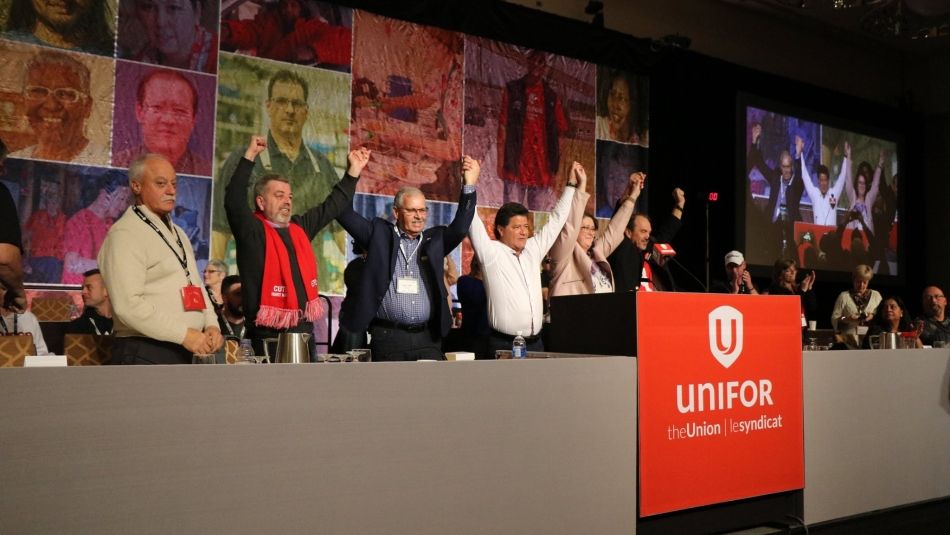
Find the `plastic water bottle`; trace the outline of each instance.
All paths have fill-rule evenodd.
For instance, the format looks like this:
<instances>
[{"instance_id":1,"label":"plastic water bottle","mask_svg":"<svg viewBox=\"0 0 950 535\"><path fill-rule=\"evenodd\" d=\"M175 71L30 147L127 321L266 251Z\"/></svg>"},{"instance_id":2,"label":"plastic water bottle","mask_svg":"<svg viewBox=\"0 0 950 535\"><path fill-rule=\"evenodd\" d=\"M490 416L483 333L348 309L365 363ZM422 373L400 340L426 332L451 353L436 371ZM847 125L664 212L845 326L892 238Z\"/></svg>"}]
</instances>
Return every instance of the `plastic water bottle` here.
<instances>
[{"instance_id":1,"label":"plastic water bottle","mask_svg":"<svg viewBox=\"0 0 950 535\"><path fill-rule=\"evenodd\" d=\"M523 332L518 330L517 334L512 343L512 359L524 359L526 356L526 342L523 336Z\"/></svg>"},{"instance_id":2,"label":"plastic water bottle","mask_svg":"<svg viewBox=\"0 0 950 535\"><path fill-rule=\"evenodd\" d=\"M240 345L237 356L238 360L241 361L251 363L257 363L252 345L251 340L247 339L241 339Z\"/></svg>"}]
</instances>

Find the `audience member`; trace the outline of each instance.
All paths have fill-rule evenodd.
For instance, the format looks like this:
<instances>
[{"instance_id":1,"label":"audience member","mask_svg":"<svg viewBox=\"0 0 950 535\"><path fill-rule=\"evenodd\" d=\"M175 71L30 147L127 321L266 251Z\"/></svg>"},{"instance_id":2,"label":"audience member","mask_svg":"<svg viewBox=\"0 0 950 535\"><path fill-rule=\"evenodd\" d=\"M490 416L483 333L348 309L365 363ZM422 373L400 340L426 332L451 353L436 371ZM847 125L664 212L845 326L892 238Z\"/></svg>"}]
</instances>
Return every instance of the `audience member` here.
<instances>
[{"instance_id":1,"label":"audience member","mask_svg":"<svg viewBox=\"0 0 950 535\"><path fill-rule=\"evenodd\" d=\"M922 307L923 313L917 322L922 322L923 326L920 336L921 341L927 345L943 344L950 345L950 319L946 314L947 301L943 290L936 286L928 286L922 292Z\"/></svg>"},{"instance_id":2,"label":"audience member","mask_svg":"<svg viewBox=\"0 0 950 535\"><path fill-rule=\"evenodd\" d=\"M726 275L726 279L713 281L710 285L709 293L738 294L746 294L757 295L758 293L753 281L742 252L734 250L726 254L724 258L724 267Z\"/></svg>"},{"instance_id":3,"label":"audience member","mask_svg":"<svg viewBox=\"0 0 950 535\"><path fill-rule=\"evenodd\" d=\"M676 235L682 224L681 220L685 204L685 193L681 188L675 188L672 193L674 204L672 211L661 223L654 235L650 218L644 214L636 214L629 220L625 233L627 240L622 240L615 250L607 257L615 280L614 288L616 292L641 291L674 291L675 287L672 277L662 264L663 260L653 253L651 243L669 243Z\"/></svg>"},{"instance_id":4,"label":"audience member","mask_svg":"<svg viewBox=\"0 0 950 535\"><path fill-rule=\"evenodd\" d=\"M428 211L424 194L416 188L404 187L396 193L393 204L395 224L379 217L368 220L350 208L342 212L338 219L344 228L367 253L366 264L357 298L341 317L341 324L352 333L370 331L373 361L397 361L427 359L442 359L441 340L448 334L452 320L447 304L444 270L444 257L460 244L475 213L476 194L475 189L480 171L479 162L467 156L463 160L463 185L455 217L449 225L425 229Z\"/></svg>"},{"instance_id":5,"label":"audience member","mask_svg":"<svg viewBox=\"0 0 950 535\"><path fill-rule=\"evenodd\" d=\"M862 345L865 350L871 348L870 341L871 337L886 333L912 333L919 335L915 328L909 320L909 313L902 299L898 296L890 296L882 301L877 313L870 324ZM923 345L920 336L914 336L915 347L919 348Z\"/></svg>"},{"instance_id":6,"label":"audience member","mask_svg":"<svg viewBox=\"0 0 950 535\"><path fill-rule=\"evenodd\" d=\"M81 295L84 305L83 313L68 324L65 333L106 335L112 334L113 326L113 311L108 291L105 285L99 269L94 269L84 273L84 277Z\"/></svg>"},{"instance_id":7,"label":"audience member","mask_svg":"<svg viewBox=\"0 0 950 535\"><path fill-rule=\"evenodd\" d=\"M246 338L246 322L243 307L242 284L239 275L229 275L224 277L220 285L220 294L222 301L222 305L219 309L218 322L221 332L225 338L241 340Z\"/></svg>"},{"instance_id":8,"label":"audience member","mask_svg":"<svg viewBox=\"0 0 950 535\"><path fill-rule=\"evenodd\" d=\"M171 221L170 214L175 207L177 178L170 162L160 155L147 154L136 159L129 167L129 181L136 201L109 230L98 256L98 262L113 305L114 329L117 339L112 351L112 361L121 364L175 364L190 363L193 354L211 354L219 348L223 341L211 303L202 287L191 243L184 231Z\"/></svg>"},{"instance_id":9,"label":"audience member","mask_svg":"<svg viewBox=\"0 0 950 535\"><path fill-rule=\"evenodd\" d=\"M528 350L543 351L544 345L541 336L543 325L543 311L541 279L542 260L560 233L567 218L573 197L577 192L583 169L579 162L574 162L564 190L556 204L545 227L532 237L528 220L529 212L522 204L511 202L504 204L496 213L494 225L495 242L489 238L481 218L475 217L471 222L469 234L475 253L483 263L485 288L488 298L488 311L491 334L489 338L489 351L512 348L513 339L520 333L525 339Z\"/></svg>"},{"instance_id":10,"label":"audience member","mask_svg":"<svg viewBox=\"0 0 950 535\"><path fill-rule=\"evenodd\" d=\"M0 335L20 335L27 334L32 337L35 348L35 355L47 355L49 354L38 319L31 311L19 311L14 308L9 308L5 306L0 306ZM0 287L0 303L5 303L7 301L5 288Z\"/></svg>"},{"instance_id":11,"label":"audience member","mask_svg":"<svg viewBox=\"0 0 950 535\"><path fill-rule=\"evenodd\" d=\"M305 206L302 215L292 215L296 200L290 181L281 174L264 175L254 185L255 211L248 209L248 183L258 157L266 150L268 143L263 136L252 136L226 188L225 211L236 244L237 262L244 292L244 310L248 328L248 338L252 340L256 354L264 354L263 340L284 332L313 333L313 321L324 314L319 296L317 265L311 244L316 234L341 213L350 208L358 178L370 156L370 151L364 148L349 152L346 175L337 182L329 196L324 201ZM310 356L315 357L315 346L311 337Z\"/></svg>"},{"instance_id":12,"label":"audience member","mask_svg":"<svg viewBox=\"0 0 950 535\"><path fill-rule=\"evenodd\" d=\"M882 300L880 293L869 288L869 283L874 274L870 266L863 264L859 264L854 268L852 276L853 289L841 293L836 300L831 317L831 323L836 332L842 335L847 345L851 347L857 347L859 338L858 327L863 326L872 320Z\"/></svg>"},{"instance_id":13,"label":"audience member","mask_svg":"<svg viewBox=\"0 0 950 535\"><path fill-rule=\"evenodd\" d=\"M227 264L220 260L213 259L209 260L203 272L203 281L212 303L216 310L219 310L223 302L222 293L222 284L224 279L228 274L228 268Z\"/></svg>"},{"instance_id":14,"label":"audience member","mask_svg":"<svg viewBox=\"0 0 950 535\"><path fill-rule=\"evenodd\" d=\"M578 184L567 220L558 237L548 254L552 261L551 296L609 293L614 291L614 277L607 258L625 238L624 230L634 212L634 208L646 175L640 172L630 174L628 186L615 213L603 234L597 236L597 220L591 215L584 212L590 195L586 191L587 174L583 167L578 167Z\"/></svg>"},{"instance_id":15,"label":"audience member","mask_svg":"<svg viewBox=\"0 0 950 535\"><path fill-rule=\"evenodd\" d=\"M458 298L462 308L462 321L460 329L464 347L475 353L477 359L490 359L495 357L488 349L488 339L490 332L488 317L487 297L483 280L483 275L481 263L476 254L471 261L469 274L459 277L457 284Z\"/></svg>"},{"instance_id":16,"label":"audience member","mask_svg":"<svg viewBox=\"0 0 950 535\"><path fill-rule=\"evenodd\" d=\"M797 264L795 260L787 259L778 259L773 266L772 283L764 293L771 295L800 295L802 310L802 327L807 326L807 319L817 319L817 299L813 287L816 276L814 271L810 271L800 283L797 279Z\"/></svg>"}]
</instances>

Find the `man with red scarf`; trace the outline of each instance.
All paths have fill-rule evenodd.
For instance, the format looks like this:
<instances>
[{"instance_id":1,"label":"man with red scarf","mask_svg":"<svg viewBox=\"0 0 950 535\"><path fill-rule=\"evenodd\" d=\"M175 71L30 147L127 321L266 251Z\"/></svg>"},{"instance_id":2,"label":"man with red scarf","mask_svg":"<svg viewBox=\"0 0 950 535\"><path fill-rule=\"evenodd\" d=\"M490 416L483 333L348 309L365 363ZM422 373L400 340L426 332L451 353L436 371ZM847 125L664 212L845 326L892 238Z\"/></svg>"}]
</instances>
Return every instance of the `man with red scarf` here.
<instances>
[{"instance_id":1,"label":"man with red scarf","mask_svg":"<svg viewBox=\"0 0 950 535\"><path fill-rule=\"evenodd\" d=\"M369 159L370 151L364 147L349 152L347 172L323 202L300 215L292 216L293 196L288 178L274 174L262 176L254 185L256 211L250 209L246 198L249 180L255 159L267 146L266 137L253 135L247 149L237 166L225 191L225 209L227 218L236 242L237 261L241 279L248 338L252 340L256 354L263 354L263 339L274 337L281 332L312 333L314 321L324 314L319 299L317 264L310 243L319 231L351 205L358 177ZM311 355L314 355L314 345L311 338Z\"/></svg>"}]
</instances>

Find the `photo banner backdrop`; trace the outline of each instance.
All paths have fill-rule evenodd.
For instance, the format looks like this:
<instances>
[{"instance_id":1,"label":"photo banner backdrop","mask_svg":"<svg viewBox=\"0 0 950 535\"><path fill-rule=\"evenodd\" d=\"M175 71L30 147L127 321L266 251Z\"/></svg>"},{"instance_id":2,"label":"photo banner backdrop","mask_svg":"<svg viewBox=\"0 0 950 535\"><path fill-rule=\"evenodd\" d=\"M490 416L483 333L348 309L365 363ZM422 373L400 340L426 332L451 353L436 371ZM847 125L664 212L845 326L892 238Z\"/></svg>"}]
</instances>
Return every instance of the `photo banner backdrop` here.
<instances>
[{"instance_id":1,"label":"photo banner backdrop","mask_svg":"<svg viewBox=\"0 0 950 535\"><path fill-rule=\"evenodd\" d=\"M321 202L345 170L348 150L368 146L374 154L357 187L361 194L381 196L383 206L401 186L418 186L435 205L451 204L429 223L442 224L451 219L460 186L460 157L467 153L483 162L478 204L491 212L506 201L522 201L541 225L563 187L572 160L588 168L591 211L608 218L624 176L647 167L649 142L648 83L646 77L562 56L313 0L224 4L202 0L175 6L156 0L91 1L58 18L52 33L34 33L35 23L57 16L43 5L23 0L0 0L0 138L11 151L4 180L14 194L26 243L24 253L30 286L77 289L83 268L93 267L101 235L81 243L51 241L50 229L66 231L70 218L92 207L101 223L87 225L102 235L129 203L126 166L140 153L156 152L172 161L179 176L177 223L188 230L201 269L209 258L223 259L235 274L234 246L223 210L223 191L252 134L268 136L270 162L256 164L254 177L266 172L286 173L294 188L296 214ZM343 295L343 273L351 248L344 232L335 222L313 240L323 293ZM468 271L461 247L453 256Z\"/></svg>"}]
</instances>

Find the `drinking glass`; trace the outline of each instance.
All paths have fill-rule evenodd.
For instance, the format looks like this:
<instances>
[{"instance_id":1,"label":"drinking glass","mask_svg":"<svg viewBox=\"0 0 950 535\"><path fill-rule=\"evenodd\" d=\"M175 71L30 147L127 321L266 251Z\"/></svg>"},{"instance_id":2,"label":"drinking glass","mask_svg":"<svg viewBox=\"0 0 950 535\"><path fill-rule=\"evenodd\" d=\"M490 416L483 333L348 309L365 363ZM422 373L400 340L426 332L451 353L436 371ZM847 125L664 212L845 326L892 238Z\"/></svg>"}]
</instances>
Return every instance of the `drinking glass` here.
<instances>
[{"instance_id":1,"label":"drinking glass","mask_svg":"<svg viewBox=\"0 0 950 535\"><path fill-rule=\"evenodd\" d=\"M216 364L215 354L203 354L195 353L192 358L192 364Z\"/></svg>"}]
</instances>

